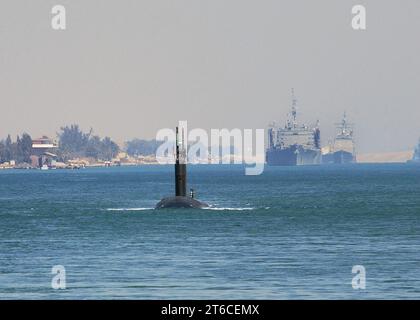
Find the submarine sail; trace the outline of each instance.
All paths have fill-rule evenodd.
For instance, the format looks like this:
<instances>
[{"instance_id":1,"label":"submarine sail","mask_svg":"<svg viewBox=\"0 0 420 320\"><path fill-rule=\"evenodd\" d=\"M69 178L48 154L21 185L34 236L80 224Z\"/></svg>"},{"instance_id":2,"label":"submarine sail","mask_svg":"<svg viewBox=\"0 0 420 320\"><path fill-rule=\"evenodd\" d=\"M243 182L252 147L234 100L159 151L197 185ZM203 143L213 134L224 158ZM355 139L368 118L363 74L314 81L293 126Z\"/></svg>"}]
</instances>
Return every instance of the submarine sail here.
<instances>
[{"instance_id":1,"label":"submarine sail","mask_svg":"<svg viewBox=\"0 0 420 320\"><path fill-rule=\"evenodd\" d=\"M176 131L176 143L175 150L176 148L175 169L175 196L162 199L156 206L156 209L173 208L205 208L209 205L194 198L194 192L192 188L191 191L190 196L186 196L187 182L187 158L185 145L184 132L182 129L181 140L180 142L179 135L179 129L177 126Z\"/></svg>"}]
</instances>

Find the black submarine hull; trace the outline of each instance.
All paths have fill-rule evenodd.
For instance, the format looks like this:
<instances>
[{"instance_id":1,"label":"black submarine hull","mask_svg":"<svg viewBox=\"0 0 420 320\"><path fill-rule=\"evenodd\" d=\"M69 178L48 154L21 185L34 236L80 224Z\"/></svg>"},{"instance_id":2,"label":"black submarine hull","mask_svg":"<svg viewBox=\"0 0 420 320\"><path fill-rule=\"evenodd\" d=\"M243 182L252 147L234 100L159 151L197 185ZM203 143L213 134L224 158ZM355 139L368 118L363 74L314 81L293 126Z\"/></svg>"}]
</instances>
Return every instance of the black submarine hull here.
<instances>
[{"instance_id":1,"label":"black submarine hull","mask_svg":"<svg viewBox=\"0 0 420 320\"><path fill-rule=\"evenodd\" d=\"M179 139L179 129L177 126L176 131L176 150L175 173L175 196L165 198L158 202L155 208L157 209L174 208L194 208L199 209L209 207L206 203L200 201L194 198L194 191L195 190L191 189L191 197L186 197L187 181L186 150L184 146L185 139L183 129L182 132L181 139Z\"/></svg>"},{"instance_id":2,"label":"black submarine hull","mask_svg":"<svg viewBox=\"0 0 420 320\"><path fill-rule=\"evenodd\" d=\"M208 207L208 204L205 203L193 198L184 196L175 196L173 197L168 197L163 199L158 203L157 204L155 208L157 209L174 208L195 208L199 209Z\"/></svg>"}]
</instances>

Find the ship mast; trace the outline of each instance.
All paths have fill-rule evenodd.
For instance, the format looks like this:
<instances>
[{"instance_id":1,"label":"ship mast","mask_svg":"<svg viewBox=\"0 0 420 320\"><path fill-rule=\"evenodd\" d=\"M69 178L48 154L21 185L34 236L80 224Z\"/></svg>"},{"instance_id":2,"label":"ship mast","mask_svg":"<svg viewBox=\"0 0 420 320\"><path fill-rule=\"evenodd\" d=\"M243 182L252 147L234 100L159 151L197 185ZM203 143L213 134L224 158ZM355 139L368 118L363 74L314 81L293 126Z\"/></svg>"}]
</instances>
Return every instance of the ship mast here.
<instances>
[{"instance_id":1,"label":"ship mast","mask_svg":"<svg viewBox=\"0 0 420 320\"><path fill-rule=\"evenodd\" d=\"M346 111L344 111L342 122L342 134L345 134L347 129L347 122L346 115Z\"/></svg>"},{"instance_id":2,"label":"ship mast","mask_svg":"<svg viewBox=\"0 0 420 320\"><path fill-rule=\"evenodd\" d=\"M292 101L292 113L293 123L293 127L296 128L297 124L297 119L296 121L297 115L297 110L296 106L297 104L297 100L295 96L294 88L291 89Z\"/></svg>"},{"instance_id":3,"label":"ship mast","mask_svg":"<svg viewBox=\"0 0 420 320\"><path fill-rule=\"evenodd\" d=\"M344 111L343 118L340 123L337 123L335 124L340 131L338 134L343 136L348 135L352 136L353 135L353 131L352 130L354 125L352 123L348 123L347 118L347 113L345 112Z\"/></svg>"}]
</instances>

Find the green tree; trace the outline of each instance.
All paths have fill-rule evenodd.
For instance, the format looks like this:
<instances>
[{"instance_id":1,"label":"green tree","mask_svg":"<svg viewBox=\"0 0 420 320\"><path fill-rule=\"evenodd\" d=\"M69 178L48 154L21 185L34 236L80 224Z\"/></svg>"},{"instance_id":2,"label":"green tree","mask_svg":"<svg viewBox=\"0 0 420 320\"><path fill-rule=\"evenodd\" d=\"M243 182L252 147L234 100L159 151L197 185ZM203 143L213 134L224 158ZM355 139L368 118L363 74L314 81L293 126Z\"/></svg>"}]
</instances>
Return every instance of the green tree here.
<instances>
[{"instance_id":1,"label":"green tree","mask_svg":"<svg viewBox=\"0 0 420 320\"><path fill-rule=\"evenodd\" d=\"M4 161L8 162L12 160L13 160L14 152L13 148L14 148L11 138L10 134L9 134L6 139L5 143L4 154Z\"/></svg>"},{"instance_id":2,"label":"green tree","mask_svg":"<svg viewBox=\"0 0 420 320\"><path fill-rule=\"evenodd\" d=\"M119 151L119 146L108 137L105 137L101 142L101 152L100 152L102 160L107 160L109 161L116 157Z\"/></svg>"},{"instance_id":3,"label":"green tree","mask_svg":"<svg viewBox=\"0 0 420 320\"><path fill-rule=\"evenodd\" d=\"M20 149L21 147L21 141L19 135L17 135L16 140L17 141L13 144L14 146L14 161L15 159L17 163L19 163L23 162L22 155L22 153Z\"/></svg>"},{"instance_id":4,"label":"green tree","mask_svg":"<svg viewBox=\"0 0 420 320\"><path fill-rule=\"evenodd\" d=\"M17 151L16 154L17 161L21 163L23 162L25 163L29 163L31 162L30 158L32 151L32 139L30 135L24 132L21 138L17 137L16 148Z\"/></svg>"},{"instance_id":5,"label":"green tree","mask_svg":"<svg viewBox=\"0 0 420 320\"><path fill-rule=\"evenodd\" d=\"M70 126L61 127L59 134L58 132L59 142L59 156L64 160L73 159L71 158L81 157L85 156L86 151L92 131L91 129L89 133L84 133L79 127L79 126L75 124Z\"/></svg>"},{"instance_id":6,"label":"green tree","mask_svg":"<svg viewBox=\"0 0 420 320\"><path fill-rule=\"evenodd\" d=\"M95 135L96 136L92 136L89 140L86 151L86 156L92 158L97 159L101 156L100 155L102 144L101 139L99 136Z\"/></svg>"},{"instance_id":7,"label":"green tree","mask_svg":"<svg viewBox=\"0 0 420 320\"><path fill-rule=\"evenodd\" d=\"M5 158L5 145L3 141L0 141L0 163L4 163L2 162L6 161Z\"/></svg>"},{"instance_id":8,"label":"green tree","mask_svg":"<svg viewBox=\"0 0 420 320\"><path fill-rule=\"evenodd\" d=\"M131 156L148 155L152 155L156 154L157 147L158 148L162 143L161 141L151 140L150 141L146 140L137 139L133 139L133 140L127 142L126 145L126 149L127 153Z\"/></svg>"},{"instance_id":9,"label":"green tree","mask_svg":"<svg viewBox=\"0 0 420 320\"><path fill-rule=\"evenodd\" d=\"M72 125L70 126L62 127L60 132L58 133L59 141L59 145L58 154L60 159L64 161L78 157L89 157L98 160L111 160L119 153L119 148L117 144L108 137L102 139L98 136L93 134L92 128L89 133L85 133L80 129L78 125Z\"/></svg>"}]
</instances>

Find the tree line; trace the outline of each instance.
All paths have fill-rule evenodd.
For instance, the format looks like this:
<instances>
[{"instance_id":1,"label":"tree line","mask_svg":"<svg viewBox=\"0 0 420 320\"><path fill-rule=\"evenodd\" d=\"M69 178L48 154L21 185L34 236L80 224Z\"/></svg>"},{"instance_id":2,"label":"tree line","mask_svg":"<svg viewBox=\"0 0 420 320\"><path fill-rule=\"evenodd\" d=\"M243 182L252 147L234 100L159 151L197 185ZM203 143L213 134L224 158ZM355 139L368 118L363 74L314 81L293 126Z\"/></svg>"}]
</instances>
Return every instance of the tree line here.
<instances>
[{"instance_id":1,"label":"tree line","mask_svg":"<svg viewBox=\"0 0 420 320\"><path fill-rule=\"evenodd\" d=\"M121 150L119 146L109 137L102 138L94 134L92 129L85 133L77 124L61 127L57 134L58 144L58 148L51 152L57 154L57 160L64 162L77 158L92 158L96 160L100 160L109 161L116 157ZM31 163L30 157L32 153L32 137L28 134L24 132L21 136L17 136L14 142L9 134L6 139L0 140L0 163L7 162L13 160L17 163ZM162 142L153 140L134 139L126 142L124 149L129 156L137 157L138 156L154 155L157 149Z\"/></svg>"},{"instance_id":2,"label":"tree line","mask_svg":"<svg viewBox=\"0 0 420 320\"><path fill-rule=\"evenodd\" d=\"M88 132L84 132L75 124L69 126L61 127L59 132L57 134L59 142L58 145L57 153L59 160L66 162L65 161L77 158L93 158L96 160L102 160L109 161L116 157L120 150L119 146L109 137L102 138L97 135L94 135L92 129Z\"/></svg>"},{"instance_id":3,"label":"tree line","mask_svg":"<svg viewBox=\"0 0 420 320\"><path fill-rule=\"evenodd\" d=\"M108 137L102 139L98 136L93 134L92 128L89 132L83 132L77 125L68 126L62 127L57 135L59 139L59 147L57 152L59 157L63 161L76 158L81 158L86 157L103 160L110 160L116 157L119 152L122 151L117 144ZM154 140L144 140L136 138L126 142L123 150L130 156L136 157L141 156L155 155L157 149L162 142Z\"/></svg>"},{"instance_id":4,"label":"tree line","mask_svg":"<svg viewBox=\"0 0 420 320\"><path fill-rule=\"evenodd\" d=\"M6 139L0 141L0 163L9 162L13 160L19 163L30 163L30 157L32 150L32 140L30 135L24 132L21 137L18 134L16 141L12 141L11 135L8 135Z\"/></svg>"},{"instance_id":5,"label":"tree line","mask_svg":"<svg viewBox=\"0 0 420 320\"><path fill-rule=\"evenodd\" d=\"M134 140L127 141L125 145L125 150L129 156L137 157L138 156L142 156L155 155L158 147L162 144L162 141L152 140L132 139Z\"/></svg>"},{"instance_id":6,"label":"tree line","mask_svg":"<svg viewBox=\"0 0 420 320\"><path fill-rule=\"evenodd\" d=\"M93 129L88 132L83 132L78 125L71 125L69 126L61 127L57 135L58 141L58 148L52 151L57 154L57 159L64 162L71 159L87 157L99 160L109 161L116 157L120 150L118 145L108 137L103 138L93 134ZM0 163L14 161L19 164L22 163L31 163L32 147L32 139L29 134L25 133L20 136L18 135L14 142L9 134L6 139L0 140Z\"/></svg>"}]
</instances>

